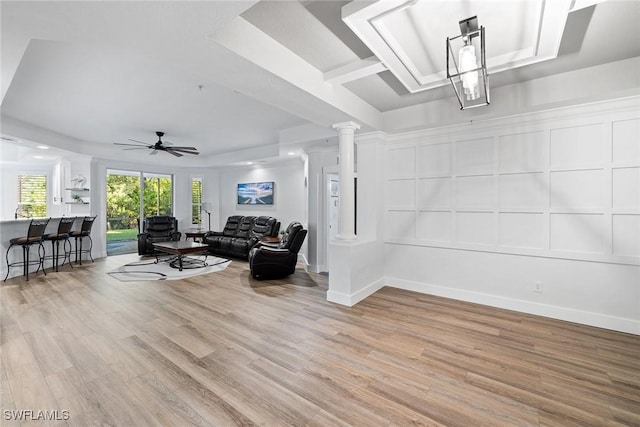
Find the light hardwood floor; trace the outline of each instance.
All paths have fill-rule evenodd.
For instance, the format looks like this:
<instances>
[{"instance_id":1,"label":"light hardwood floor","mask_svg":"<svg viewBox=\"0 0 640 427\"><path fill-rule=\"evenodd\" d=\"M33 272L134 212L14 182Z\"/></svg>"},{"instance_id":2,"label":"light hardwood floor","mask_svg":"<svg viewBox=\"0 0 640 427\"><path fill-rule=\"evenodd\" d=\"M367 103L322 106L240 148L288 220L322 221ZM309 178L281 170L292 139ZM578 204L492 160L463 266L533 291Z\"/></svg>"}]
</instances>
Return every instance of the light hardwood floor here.
<instances>
[{"instance_id":1,"label":"light hardwood floor","mask_svg":"<svg viewBox=\"0 0 640 427\"><path fill-rule=\"evenodd\" d=\"M117 256L54 273L33 275L29 283L18 277L1 285L1 425L20 425L6 419L6 410L67 410L70 418L50 424L75 426L298 425L321 426L348 425L374 426L436 425L463 426L552 425L563 426L640 425L640 337L394 289L385 288L351 309L326 302L327 278L298 269L293 277L278 281L255 282L249 275L248 263L234 260L225 271L178 281L120 282L104 273L132 258ZM26 425L48 425L41 421Z\"/></svg>"}]
</instances>

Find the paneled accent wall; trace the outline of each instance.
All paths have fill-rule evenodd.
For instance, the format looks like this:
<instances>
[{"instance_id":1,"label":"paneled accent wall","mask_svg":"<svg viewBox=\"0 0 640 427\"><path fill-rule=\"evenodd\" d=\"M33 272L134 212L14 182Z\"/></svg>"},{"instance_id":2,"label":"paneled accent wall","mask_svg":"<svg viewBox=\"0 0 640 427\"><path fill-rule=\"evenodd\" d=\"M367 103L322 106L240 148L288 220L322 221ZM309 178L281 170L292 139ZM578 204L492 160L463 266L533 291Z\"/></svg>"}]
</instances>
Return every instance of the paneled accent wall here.
<instances>
[{"instance_id":1,"label":"paneled accent wall","mask_svg":"<svg viewBox=\"0 0 640 427\"><path fill-rule=\"evenodd\" d=\"M385 172L385 242L525 255L640 265L640 118L637 111L622 111L560 119L548 118L527 124L486 126L480 129L437 134L404 136L387 145Z\"/></svg>"}]
</instances>

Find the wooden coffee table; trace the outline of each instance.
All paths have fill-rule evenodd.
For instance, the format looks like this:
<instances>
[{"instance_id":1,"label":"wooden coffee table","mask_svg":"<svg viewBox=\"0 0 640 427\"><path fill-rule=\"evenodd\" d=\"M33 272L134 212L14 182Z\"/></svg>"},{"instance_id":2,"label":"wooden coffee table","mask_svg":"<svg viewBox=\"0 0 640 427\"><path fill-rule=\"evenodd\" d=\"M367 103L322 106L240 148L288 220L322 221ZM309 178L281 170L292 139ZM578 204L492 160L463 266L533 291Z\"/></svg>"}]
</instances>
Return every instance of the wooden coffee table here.
<instances>
[{"instance_id":1,"label":"wooden coffee table","mask_svg":"<svg viewBox=\"0 0 640 427\"><path fill-rule=\"evenodd\" d=\"M190 238L195 242L202 242L205 235L208 231L206 231L202 229L198 229L192 228L194 229L188 229L185 233L185 240L189 239Z\"/></svg>"},{"instance_id":2,"label":"wooden coffee table","mask_svg":"<svg viewBox=\"0 0 640 427\"><path fill-rule=\"evenodd\" d=\"M187 257L186 255L193 254L206 254L208 250L208 245L189 241L173 241L169 242L154 243L153 246L156 251L172 255L175 256L167 261L172 268L177 268L181 271L185 268L199 268L207 266L206 259L202 260ZM159 262L158 256L155 263Z\"/></svg>"}]
</instances>

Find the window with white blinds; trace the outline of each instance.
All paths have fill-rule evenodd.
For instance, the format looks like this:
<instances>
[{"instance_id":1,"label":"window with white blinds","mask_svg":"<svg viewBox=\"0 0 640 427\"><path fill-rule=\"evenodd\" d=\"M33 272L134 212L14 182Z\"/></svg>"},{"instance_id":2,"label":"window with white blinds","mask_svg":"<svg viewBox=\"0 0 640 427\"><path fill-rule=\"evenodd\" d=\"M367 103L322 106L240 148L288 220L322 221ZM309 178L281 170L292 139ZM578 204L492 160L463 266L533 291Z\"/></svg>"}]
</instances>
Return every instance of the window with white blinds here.
<instances>
[{"instance_id":1,"label":"window with white blinds","mask_svg":"<svg viewBox=\"0 0 640 427\"><path fill-rule=\"evenodd\" d=\"M47 216L47 176L39 174L25 174L23 175L18 175L18 208L16 212L18 217L43 217Z\"/></svg>"}]
</instances>

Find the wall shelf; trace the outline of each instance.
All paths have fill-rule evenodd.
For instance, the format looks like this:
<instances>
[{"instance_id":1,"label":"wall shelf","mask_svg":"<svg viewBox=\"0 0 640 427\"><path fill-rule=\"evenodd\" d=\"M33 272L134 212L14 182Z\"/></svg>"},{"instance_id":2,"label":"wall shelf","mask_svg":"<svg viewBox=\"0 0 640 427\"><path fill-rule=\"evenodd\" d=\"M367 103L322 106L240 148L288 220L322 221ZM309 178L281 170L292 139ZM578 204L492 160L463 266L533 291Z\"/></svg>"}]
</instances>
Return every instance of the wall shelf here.
<instances>
[{"instance_id":1,"label":"wall shelf","mask_svg":"<svg viewBox=\"0 0 640 427\"><path fill-rule=\"evenodd\" d=\"M90 205L89 196L90 188L82 188L66 187L65 189L68 193L70 201L64 202L65 204L70 205Z\"/></svg>"}]
</instances>

